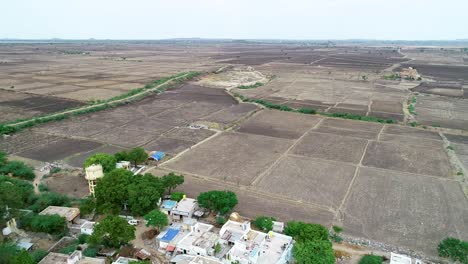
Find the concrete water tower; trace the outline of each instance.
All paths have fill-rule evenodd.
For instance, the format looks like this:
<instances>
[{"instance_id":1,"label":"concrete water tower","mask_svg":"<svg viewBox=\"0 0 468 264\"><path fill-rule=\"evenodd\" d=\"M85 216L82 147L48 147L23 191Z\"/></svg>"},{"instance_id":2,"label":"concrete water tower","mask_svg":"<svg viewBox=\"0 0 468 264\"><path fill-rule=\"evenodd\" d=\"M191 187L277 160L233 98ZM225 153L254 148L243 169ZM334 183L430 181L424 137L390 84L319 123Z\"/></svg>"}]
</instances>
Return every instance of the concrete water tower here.
<instances>
[{"instance_id":1,"label":"concrete water tower","mask_svg":"<svg viewBox=\"0 0 468 264\"><path fill-rule=\"evenodd\" d=\"M95 189L97 179L101 178L104 176L102 166L99 164L94 164L86 168L85 169L86 174L85 176L86 180L88 180L90 194L94 197L95 195L94 189Z\"/></svg>"}]
</instances>

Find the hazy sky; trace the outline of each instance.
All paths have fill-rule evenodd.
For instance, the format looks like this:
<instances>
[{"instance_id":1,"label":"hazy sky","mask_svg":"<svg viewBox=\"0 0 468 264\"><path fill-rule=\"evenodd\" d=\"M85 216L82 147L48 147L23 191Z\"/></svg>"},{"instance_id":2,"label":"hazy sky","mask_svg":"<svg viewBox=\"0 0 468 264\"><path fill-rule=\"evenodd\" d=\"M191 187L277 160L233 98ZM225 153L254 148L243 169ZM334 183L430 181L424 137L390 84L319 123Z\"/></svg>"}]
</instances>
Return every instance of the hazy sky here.
<instances>
[{"instance_id":1,"label":"hazy sky","mask_svg":"<svg viewBox=\"0 0 468 264\"><path fill-rule=\"evenodd\" d=\"M468 39L468 0L301 0L125 0L0 0L0 38L52 38L83 39L91 38L102 39L152 39L197 37L210 38L252 38L275 39L349 39L354 38L377 39Z\"/></svg>"}]
</instances>

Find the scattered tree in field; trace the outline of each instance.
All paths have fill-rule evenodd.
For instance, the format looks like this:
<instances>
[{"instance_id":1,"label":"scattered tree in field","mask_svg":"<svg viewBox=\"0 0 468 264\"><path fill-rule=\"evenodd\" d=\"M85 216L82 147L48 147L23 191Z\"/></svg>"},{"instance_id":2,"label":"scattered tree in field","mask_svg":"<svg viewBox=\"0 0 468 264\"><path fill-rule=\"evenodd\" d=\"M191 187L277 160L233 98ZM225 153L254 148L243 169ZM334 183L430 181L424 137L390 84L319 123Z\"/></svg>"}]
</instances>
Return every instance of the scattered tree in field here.
<instances>
[{"instance_id":1,"label":"scattered tree in field","mask_svg":"<svg viewBox=\"0 0 468 264\"><path fill-rule=\"evenodd\" d=\"M302 242L295 243L293 249L293 255L295 259L297 264L331 264L335 263L335 259L333 251L331 242L318 240L319 241L314 241L310 241Z\"/></svg>"},{"instance_id":2,"label":"scattered tree in field","mask_svg":"<svg viewBox=\"0 0 468 264\"><path fill-rule=\"evenodd\" d=\"M468 241L465 241L461 240L451 237L449 237L440 242L438 246L438 253L440 257L443 257L448 258L454 261L459 261L460 263L467 264L468 262Z\"/></svg>"},{"instance_id":3,"label":"scattered tree in field","mask_svg":"<svg viewBox=\"0 0 468 264\"><path fill-rule=\"evenodd\" d=\"M359 262L359 264L382 264L383 262L383 258L381 256L371 255L364 255Z\"/></svg>"},{"instance_id":4,"label":"scattered tree in field","mask_svg":"<svg viewBox=\"0 0 468 264\"><path fill-rule=\"evenodd\" d=\"M184 183L184 176L182 175L177 175L172 172L166 175L165 175L161 178L164 186L167 190L170 195L172 191L172 190L178 186Z\"/></svg>"},{"instance_id":5,"label":"scattered tree in field","mask_svg":"<svg viewBox=\"0 0 468 264\"><path fill-rule=\"evenodd\" d=\"M198 195L197 200L200 206L209 209L213 210L221 214L225 214L233 209L237 205L238 201L235 193L231 191L211 191L207 192L203 192Z\"/></svg>"},{"instance_id":6,"label":"scattered tree in field","mask_svg":"<svg viewBox=\"0 0 468 264\"><path fill-rule=\"evenodd\" d=\"M294 237L295 240L300 242L311 241L328 241L329 237L328 230L323 226L319 224L306 223L298 221L289 221L284 231L288 235Z\"/></svg>"},{"instance_id":7,"label":"scattered tree in field","mask_svg":"<svg viewBox=\"0 0 468 264\"><path fill-rule=\"evenodd\" d=\"M97 153L95 154L90 156L85 160L84 165L85 168L90 166L93 165L101 165L104 173L109 172L115 169L116 163L117 162L116 158L112 155L105 153Z\"/></svg>"},{"instance_id":8,"label":"scattered tree in field","mask_svg":"<svg viewBox=\"0 0 468 264\"><path fill-rule=\"evenodd\" d=\"M144 175L139 175L131 177L131 182L128 186L128 204L129 208L134 215L143 215L155 208L164 191L163 183L161 179L153 176L152 174L146 174Z\"/></svg>"},{"instance_id":9,"label":"scattered tree in field","mask_svg":"<svg viewBox=\"0 0 468 264\"><path fill-rule=\"evenodd\" d=\"M158 231L169 224L168 217L166 214L157 209L153 210L144 216L144 218L147 222L146 226L152 226L156 228L157 228Z\"/></svg>"},{"instance_id":10,"label":"scattered tree in field","mask_svg":"<svg viewBox=\"0 0 468 264\"><path fill-rule=\"evenodd\" d=\"M135 167L140 163L147 161L148 157L148 155L144 149L142 148L133 148L128 154L128 161L132 162L133 163Z\"/></svg>"},{"instance_id":11,"label":"scattered tree in field","mask_svg":"<svg viewBox=\"0 0 468 264\"><path fill-rule=\"evenodd\" d=\"M178 202L183 199L183 198L185 194L182 192L173 192L170 197L170 199Z\"/></svg>"},{"instance_id":12,"label":"scattered tree in field","mask_svg":"<svg viewBox=\"0 0 468 264\"><path fill-rule=\"evenodd\" d=\"M105 174L103 178L98 179L97 184L95 188L95 193L97 208L97 212L108 213L118 213L121 209L123 205L128 199L128 186L131 182L131 177L133 177L133 173L124 169L117 169Z\"/></svg>"},{"instance_id":13,"label":"scattered tree in field","mask_svg":"<svg viewBox=\"0 0 468 264\"><path fill-rule=\"evenodd\" d=\"M255 226L261 230L266 231L271 231L273 228L273 221L276 221L276 219L272 217L264 216L258 216L253 222Z\"/></svg>"},{"instance_id":14,"label":"scattered tree in field","mask_svg":"<svg viewBox=\"0 0 468 264\"><path fill-rule=\"evenodd\" d=\"M135 239L135 227L128 224L126 220L117 216L110 215L98 223L94 227L93 234L88 238L88 242L92 245L102 245L116 248L122 245L126 245L131 240Z\"/></svg>"}]
</instances>

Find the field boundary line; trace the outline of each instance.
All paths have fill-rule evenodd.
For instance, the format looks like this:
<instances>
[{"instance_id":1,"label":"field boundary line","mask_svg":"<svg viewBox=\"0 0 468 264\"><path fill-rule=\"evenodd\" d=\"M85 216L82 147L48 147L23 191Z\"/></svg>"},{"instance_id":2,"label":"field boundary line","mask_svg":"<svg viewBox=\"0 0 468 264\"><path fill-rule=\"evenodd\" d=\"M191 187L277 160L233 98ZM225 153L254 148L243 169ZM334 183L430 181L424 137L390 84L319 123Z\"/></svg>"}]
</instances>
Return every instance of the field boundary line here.
<instances>
[{"instance_id":1,"label":"field boundary line","mask_svg":"<svg viewBox=\"0 0 468 264\"><path fill-rule=\"evenodd\" d=\"M283 160L296 145L312 130L319 126L325 118L321 118L318 122L306 131L299 138L295 140L291 146L273 162L266 170L261 173L254 179L250 185L250 186L254 186L267 174L275 167L276 167L279 162Z\"/></svg>"}]
</instances>

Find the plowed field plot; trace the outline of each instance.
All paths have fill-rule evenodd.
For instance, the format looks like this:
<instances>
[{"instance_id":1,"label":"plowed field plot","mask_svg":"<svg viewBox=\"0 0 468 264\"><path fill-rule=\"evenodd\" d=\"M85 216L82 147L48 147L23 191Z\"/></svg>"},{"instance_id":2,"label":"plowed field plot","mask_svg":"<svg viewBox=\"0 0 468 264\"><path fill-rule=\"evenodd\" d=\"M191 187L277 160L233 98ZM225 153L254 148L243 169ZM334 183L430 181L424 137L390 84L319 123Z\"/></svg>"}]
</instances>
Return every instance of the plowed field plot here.
<instances>
[{"instance_id":1,"label":"plowed field plot","mask_svg":"<svg viewBox=\"0 0 468 264\"><path fill-rule=\"evenodd\" d=\"M299 115L294 113L270 110L266 111L262 111L242 124L237 130L240 132L263 135L281 138L296 139L303 135L306 131L310 129L321 120L321 118L308 115Z\"/></svg>"},{"instance_id":2,"label":"plowed field plot","mask_svg":"<svg viewBox=\"0 0 468 264\"><path fill-rule=\"evenodd\" d=\"M450 236L468 239L468 204L460 187L457 182L378 169L362 168L352 188L344 207L344 228L346 233L375 240L383 240L391 244L405 246L414 250L422 251L436 256L437 244L443 239Z\"/></svg>"},{"instance_id":3,"label":"plowed field plot","mask_svg":"<svg viewBox=\"0 0 468 264\"><path fill-rule=\"evenodd\" d=\"M395 170L399 171L443 177L449 177L451 174L451 170L449 161L447 155L443 149L437 149L420 146L410 146L405 144L392 142L393 143L371 142L368 147L363 161L363 165L372 167Z\"/></svg>"},{"instance_id":4,"label":"plowed field plot","mask_svg":"<svg viewBox=\"0 0 468 264\"><path fill-rule=\"evenodd\" d=\"M58 98L36 95L26 94L10 91L0 90L0 122L11 121L21 118L28 118L39 115L44 114L57 112L65 109L84 105L80 102Z\"/></svg>"},{"instance_id":5,"label":"plowed field plot","mask_svg":"<svg viewBox=\"0 0 468 264\"><path fill-rule=\"evenodd\" d=\"M417 96L417 102L415 108L417 114L416 119L418 122L425 125L438 126L456 129L468 130L468 115L466 114L468 111L468 100L458 98L437 96Z\"/></svg>"},{"instance_id":6,"label":"plowed field plot","mask_svg":"<svg viewBox=\"0 0 468 264\"><path fill-rule=\"evenodd\" d=\"M333 162L296 156L288 156L280 161L267 175L263 176L256 186L265 191L282 195L292 199L304 201L335 209L339 207L354 174L355 166L338 162Z\"/></svg>"},{"instance_id":7,"label":"plowed field plot","mask_svg":"<svg viewBox=\"0 0 468 264\"><path fill-rule=\"evenodd\" d=\"M359 163L368 141L364 139L355 138L353 137L341 136L330 134L326 134L311 132L305 135L292 150L292 153L304 156L329 160L347 162L356 164Z\"/></svg>"},{"instance_id":8,"label":"plowed field plot","mask_svg":"<svg viewBox=\"0 0 468 264\"><path fill-rule=\"evenodd\" d=\"M62 137L58 137L56 136L38 133L33 133L29 131L25 131L20 133L15 134L8 137L0 137L0 151L4 152L8 154L16 154L23 151L43 145L51 144L53 142L63 139Z\"/></svg>"},{"instance_id":9,"label":"plowed field plot","mask_svg":"<svg viewBox=\"0 0 468 264\"><path fill-rule=\"evenodd\" d=\"M204 144L198 146L167 165L167 167L183 172L189 172L211 178L238 184L246 185L250 185L257 175L267 169L292 143L290 140L244 133L226 133L212 139Z\"/></svg>"},{"instance_id":10,"label":"plowed field plot","mask_svg":"<svg viewBox=\"0 0 468 264\"><path fill-rule=\"evenodd\" d=\"M19 153L17 155L35 160L51 162L51 161L60 160L77 153L89 151L97 148L103 145L99 143L91 141L71 139L62 139L49 144L40 146L36 148Z\"/></svg>"},{"instance_id":11,"label":"plowed field plot","mask_svg":"<svg viewBox=\"0 0 468 264\"><path fill-rule=\"evenodd\" d=\"M66 163L72 166L80 168L83 166L85 160L90 156L97 153L103 153L114 154L121 151L126 150L123 148L110 145L105 145L98 148L94 149L90 151L80 153L67 158L65 160Z\"/></svg>"}]
</instances>

